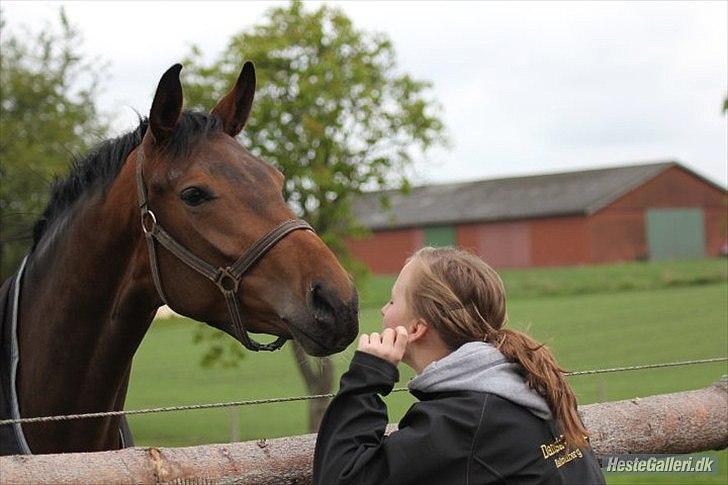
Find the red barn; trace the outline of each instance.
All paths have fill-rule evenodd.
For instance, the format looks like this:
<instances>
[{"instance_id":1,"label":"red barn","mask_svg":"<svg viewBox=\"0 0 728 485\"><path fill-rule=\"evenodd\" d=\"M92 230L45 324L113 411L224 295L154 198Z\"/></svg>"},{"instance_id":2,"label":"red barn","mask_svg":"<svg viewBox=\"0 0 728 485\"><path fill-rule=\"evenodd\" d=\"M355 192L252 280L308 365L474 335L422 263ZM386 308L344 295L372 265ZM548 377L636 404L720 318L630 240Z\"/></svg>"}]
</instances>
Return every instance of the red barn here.
<instances>
[{"instance_id":1,"label":"red barn","mask_svg":"<svg viewBox=\"0 0 728 485\"><path fill-rule=\"evenodd\" d=\"M720 255L727 245L727 193L725 189L676 162L664 162L621 167L417 187L406 195L396 191L366 193L356 199L353 205L354 215L373 233L365 239L351 239L346 243L354 257L365 262L374 273L397 273L409 255L424 245L456 245L472 249L495 267L523 267L590 264L635 260L689 259ZM382 209L380 201L383 194L389 198L391 209Z\"/></svg>"}]
</instances>

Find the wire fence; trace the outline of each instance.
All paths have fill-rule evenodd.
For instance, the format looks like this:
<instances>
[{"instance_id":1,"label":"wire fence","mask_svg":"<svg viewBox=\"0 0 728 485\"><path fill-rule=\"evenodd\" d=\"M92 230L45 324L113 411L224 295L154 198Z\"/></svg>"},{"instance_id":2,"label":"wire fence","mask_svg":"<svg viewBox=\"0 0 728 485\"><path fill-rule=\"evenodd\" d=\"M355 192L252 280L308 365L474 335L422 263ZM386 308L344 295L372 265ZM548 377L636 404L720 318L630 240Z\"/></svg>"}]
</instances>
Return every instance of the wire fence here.
<instances>
[{"instance_id":1,"label":"wire fence","mask_svg":"<svg viewBox=\"0 0 728 485\"><path fill-rule=\"evenodd\" d=\"M173 406L139 409L63 415L0 420L0 425L49 422L108 417L112 416L135 415L170 412L246 406L301 401L335 397L334 393L327 394L296 396L262 399ZM564 373L568 376L577 376L661 368L722 362L728 362L728 357L715 357L710 358L661 363L575 371ZM391 392L400 392L408 390L406 387L396 388Z\"/></svg>"}]
</instances>

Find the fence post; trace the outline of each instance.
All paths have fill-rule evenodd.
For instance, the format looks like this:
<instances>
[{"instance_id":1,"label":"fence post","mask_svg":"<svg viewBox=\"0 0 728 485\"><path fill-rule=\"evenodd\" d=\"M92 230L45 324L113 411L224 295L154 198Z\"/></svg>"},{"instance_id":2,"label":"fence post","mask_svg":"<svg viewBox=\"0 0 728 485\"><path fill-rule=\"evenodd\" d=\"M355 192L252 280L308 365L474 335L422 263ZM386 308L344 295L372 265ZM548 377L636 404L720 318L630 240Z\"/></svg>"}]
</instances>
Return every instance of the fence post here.
<instances>
[{"instance_id":1,"label":"fence post","mask_svg":"<svg viewBox=\"0 0 728 485\"><path fill-rule=\"evenodd\" d=\"M230 443L240 442L240 409L236 407L230 407L229 410Z\"/></svg>"}]
</instances>

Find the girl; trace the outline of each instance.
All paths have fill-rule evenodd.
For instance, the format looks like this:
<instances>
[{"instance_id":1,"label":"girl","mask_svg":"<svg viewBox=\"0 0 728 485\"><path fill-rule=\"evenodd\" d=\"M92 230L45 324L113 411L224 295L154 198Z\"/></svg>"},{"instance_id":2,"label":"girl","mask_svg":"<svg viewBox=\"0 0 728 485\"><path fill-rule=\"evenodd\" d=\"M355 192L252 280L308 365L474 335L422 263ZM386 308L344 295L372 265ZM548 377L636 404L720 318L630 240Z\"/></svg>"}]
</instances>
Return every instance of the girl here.
<instances>
[{"instance_id":1,"label":"girl","mask_svg":"<svg viewBox=\"0 0 728 485\"><path fill-rule=\"evenodd\" d=\"M604 484L604 478L587 441L586 430L577 412L575 397L549 350L523 333L504 328L507 320L504 288L497 273L476 256L457 248L425 248L410 257L392 288L392 298L382 309L384 332L362 335L348 372L342 375L340 389L328 408L319 430L314 459L314 483L324 485L347 484L485 484L494 483L563 484ZM387 395L399 377L397 366L402 360L418 374L407 386L420 401L412 406L399 424L399 430L385 438L384 434L388 419L386 407L379 395Z\"/></svg>"}]
</instances>

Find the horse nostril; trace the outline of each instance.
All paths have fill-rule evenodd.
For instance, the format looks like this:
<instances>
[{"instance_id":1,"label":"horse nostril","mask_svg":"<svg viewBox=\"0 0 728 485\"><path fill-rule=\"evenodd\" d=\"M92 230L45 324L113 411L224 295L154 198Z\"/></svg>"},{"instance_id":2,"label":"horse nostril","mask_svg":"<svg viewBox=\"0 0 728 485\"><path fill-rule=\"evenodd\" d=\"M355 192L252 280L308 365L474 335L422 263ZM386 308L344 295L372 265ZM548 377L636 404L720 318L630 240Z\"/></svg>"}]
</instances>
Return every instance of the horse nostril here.
<instances>
[{"instance_id":1,"label":"horse nostril","mask_svg":"<svg viewBox=\"0 0 728 485\"><path fill-rule=\"evenodd\" d=\"M323 323L334 324L335 322L335 310L331 302L327 291L318 284L314 284L309 293L310 304L316 320Z\"/></svg>"}]
</instances>

